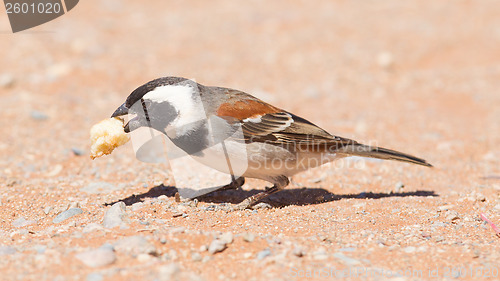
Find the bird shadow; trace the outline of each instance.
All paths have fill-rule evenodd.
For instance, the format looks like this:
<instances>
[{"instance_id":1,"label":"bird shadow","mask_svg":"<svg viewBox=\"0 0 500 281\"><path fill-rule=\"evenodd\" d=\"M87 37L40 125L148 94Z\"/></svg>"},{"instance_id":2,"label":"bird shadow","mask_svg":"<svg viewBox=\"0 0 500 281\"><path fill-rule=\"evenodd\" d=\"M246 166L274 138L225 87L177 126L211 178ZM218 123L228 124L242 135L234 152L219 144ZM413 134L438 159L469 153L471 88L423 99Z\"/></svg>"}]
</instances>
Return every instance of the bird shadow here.
<instances>
[{"instance_id":1,"label":"bird shadow","mask_svg":"<svg viewBox=\"0 0 500 281\"><path fill-rule=\"evenodd\" d=\"M365 192L346 194L334 194L323 188L317 187L312 188L306 187L300 188L292 188L281 191L268 197L261 201L269 204L273 207L281 207L293 205L301 206L306 205L313 205L345 199L378 199L392 197L409 197L413 196L420 197L425 197L430 196L435 197L440 196L433 191L421 190L406 192ZM199 202L212 203L227 203L236 204L251 196L261 192L262 190L255 189L249 190L244 190L240 188L235 190L224 190L216 191L196 198ZM144 201L145 198L154 198L163 195L173 198L178 191L175 186L166 186L162 184L152 188L147 192L136 195L132 195L126 198L110 203L105 203L105 205L112 205L117 202L124 202L127 206Z\"/></svg>"}]
</instances>

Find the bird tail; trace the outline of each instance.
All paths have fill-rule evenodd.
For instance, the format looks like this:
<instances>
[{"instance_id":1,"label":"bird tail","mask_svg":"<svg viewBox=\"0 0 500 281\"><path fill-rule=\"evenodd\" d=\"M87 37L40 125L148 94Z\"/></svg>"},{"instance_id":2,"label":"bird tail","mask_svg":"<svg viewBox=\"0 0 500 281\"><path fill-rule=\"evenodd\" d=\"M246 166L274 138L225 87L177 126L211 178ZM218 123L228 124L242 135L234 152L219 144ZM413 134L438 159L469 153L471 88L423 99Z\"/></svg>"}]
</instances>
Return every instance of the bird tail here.
<instances>
[{"instance_id":1,"label":"bird tail","mask_svg":"<svg viewBox=\"0 0 500 281\"><path fill-rule=\"evenodd\" d=\"M374 158L388 160L393 160L402 161L429 167L434 167L423 159L407 154L393 150L388 149L380 147L373 147L357 143L355 144L350 144L343 147L338 150L338 153L345 154L348 156L356 156Z\"/></svg>"}]
</instances>

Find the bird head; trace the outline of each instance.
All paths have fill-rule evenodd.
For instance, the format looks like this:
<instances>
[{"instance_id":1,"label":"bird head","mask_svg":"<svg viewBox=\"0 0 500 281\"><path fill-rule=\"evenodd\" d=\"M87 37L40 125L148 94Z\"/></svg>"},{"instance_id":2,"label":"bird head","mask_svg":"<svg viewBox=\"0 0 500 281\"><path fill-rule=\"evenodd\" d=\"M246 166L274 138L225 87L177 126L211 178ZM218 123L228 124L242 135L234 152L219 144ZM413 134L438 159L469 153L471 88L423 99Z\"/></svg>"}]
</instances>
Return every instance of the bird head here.
<instances>
[{"instance_id":1,"label":"bird head","mask_svg":"<svg viewBox=\"0 0 500 281\"><path fill-rule=\"evenodd\" d=\"M139 87L131 93L123 104L115 110L111 117L121 117L127 115L136 115L125 125L124 130L128 133L141 127L149 127L164 133L168 132L166 127L171 126L176 128L175 132L189 131L196 121L205 119L206 117L201 100L199 89L200 85L193 81L188 79L177 77L163 77L149 82Z\"/></svg>"}]
</instances>

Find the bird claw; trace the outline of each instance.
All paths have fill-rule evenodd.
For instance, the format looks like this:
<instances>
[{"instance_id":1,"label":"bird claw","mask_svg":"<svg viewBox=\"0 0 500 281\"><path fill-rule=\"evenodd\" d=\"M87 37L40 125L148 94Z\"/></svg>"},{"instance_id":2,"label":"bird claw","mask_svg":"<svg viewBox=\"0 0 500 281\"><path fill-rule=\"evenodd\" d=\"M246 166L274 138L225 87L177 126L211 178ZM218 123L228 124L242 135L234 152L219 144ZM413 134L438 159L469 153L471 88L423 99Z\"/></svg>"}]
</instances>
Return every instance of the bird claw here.
<instances>
[{"instance_id":1,"label":"bird claw","mask_svg":"<svg viewBox=\"0 0 500 281\"><path fill-rule=\"evenodd\" d=\"M245 200L238 204L233 207L234 210L242 211L246 209L249 209L252 205L252 204L251 200L245 199Z\"/></svg>"}]
</instances>

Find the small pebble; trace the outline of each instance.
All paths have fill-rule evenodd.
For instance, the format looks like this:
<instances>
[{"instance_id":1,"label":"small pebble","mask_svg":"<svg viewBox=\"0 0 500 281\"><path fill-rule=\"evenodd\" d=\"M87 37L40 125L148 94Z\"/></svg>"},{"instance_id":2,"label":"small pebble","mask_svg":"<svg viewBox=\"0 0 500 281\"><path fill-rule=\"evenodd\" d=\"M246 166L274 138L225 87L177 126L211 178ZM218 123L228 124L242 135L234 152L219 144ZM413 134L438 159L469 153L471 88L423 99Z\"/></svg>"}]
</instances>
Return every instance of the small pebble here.
<instances>
[{"instance_id":1,"label":"small pebble","mask_svg":"<svg viewBox=\"0 0 500 281\"><path fill-rule=\"evenodd\" d=\"M414 253L416 251L416 247L412 246L408 246L408 247L403 248L403 251L407 253Z\"/></svg>"},{"instance_id":2,"label":"small pebble","mask_svg":"<svg viewBox=\"0 0 500 281\"><path fill-rule=\"evenodd\" d=\"M476 200L481 202L485 202L486 200L486 198L483 194L479 193L476 195Z\"/></svg>"},{"instance_id":3,"label":"small pebble","mask_svg":"<svg viewBox=\"0 0 500 281\"><path fill-rule=\"evenodd\" d=\"M74 155L79 156L81 156L85 154L85 151L82 149L76 147L72 147L71 149Z\"/></svg>"},{"instance_id":4,"label":"small pebble","mask_svg":"<svg viewBox=\"0 0 500 281\"><path fill-rule=\"evenodd\" d=\"M52 211L53 207L52 206L48 206L43 209L45 210L43 210L46 215L47 215Z\"/></svg>"},{"instance_id":5,"label":"small pebble","mask_svg":"<svg viewBox=\"0 0 500 281\"><path fill-rule=\"evenodd\" d=\"M203 258L201 254L197 252L193 252L191 256L191 259L194 261L199 262L197 261L202 261Z\"/></svg>"},{"instance_id":6,"label":"small pebble","mask_svg":"<svg viewBox=\"0 0 500 281\"><path fill-rule=\"evenodd\" d=\"M271 251L267 248L263 250L256 254L258 255L255 257L259 260L261 260L271 255Z\"/></svg>"},{"instance_id":7,"label":"small pebble","mask_svg":"<svg viewBox=\"0 0 500 281\"><path fill-rule=\"evenodd\" d=\"M448 211L446 215L446 220L450 221L454 221L460 219L459 213L456 211Z\"/></svg>"},{"instance_id":8,"label":"small pebble","mask_svg":"<svg viewBox=\"0 0 500 281\"><path fill-rule=\"evenodd\" d=\"M71 208L61 213L54 218L53 223L58 224L56 223L60 223L69 218L76 215L83 213L82 209L78 208Z\"/></svg>"},{"instance_id":9,"label":"small pebble","mask_svg":"<svg viewBox=\"0 0 500 281\"><path fill-rule=\"evenodd\" d=\"M445 240L444 238L440 236L436 236L434 239L435 242L441 242Z\"/></svg>"},{"instance_id":10,"label":"small pebble","mask_svg":"<svg viewBox=\"0 0 500 281\"><path fill-rule=\"evenodd\" d=\"M159 201L165 202L168 201L168 197L167 196L163 194L163 195L158 196L157 199ZM146 188L147 187L147 183L146 183L142 186Z\"/></svg>"},{"instance_id":11,"label":"small pebble","mask_svg":"<svg viewBox=\"0 0 500 281\"><path fill-rule=\"evenodd\" d=\"M303 257L305 254L305 252L303 248L299 246L295 246L293 250L292 249L292 254L298 257Z\"/></svg>"},{"instance_id":12,"label":"small pebble","mask_svg":"<svg viewBox=\"0 0 500 281\"><path fill-rule=\"evenodd\" d=\"M138 202L133 204L132 204L131 208L133 212L139 211L140 210L144 207L144 203L142 202Z\"/></svg>"},{"instance_id":13,"label":"small pebble","mask_svg":"<svg viewBox=\"0 0 500 281\"><path fill-rule=\"evenodd\" d=\"M249 242L249 243L253 242L255 238L255 234L251 233L247 233L249 232L243 234L243 239L245 242Z\"/></svg>"},{"instance_id":14,"label":"small pebble","mask_svg":"<svg viewBox=\"0 0 500 281\"><path fill-rule=\"evenodd\" d=\"M172 215L172 217L176 218L177 217L181 217L185 215L185 213L179 212L174 212Z\"/></svg>"},{"instance_id":15,"label":"small pebble","mask_svg":"<svg viewBox=\"0 0 500 281\"><path fill-rule=\"evenodd\" d=\"M117 186L110 183L104 182L91 182L85 186L80 189L80 191L85 192L89 194L93 194L108 193L112 191L120 189Z\"/></svg>"},{"instance_id":16,"label":"small pebble","mask_svg":"<svg viewBox=\"0 0 500 281\"><path fill-rule=\"evenodd\" d=\"M0 76L0 87L7 88L9 88L13 86L15 81L14 76L10 74L3 74L1 75Z\"/></svg>"},{"instance_id":17,"label":"small pebble","mask_svg":"<svg viewBox=\"0 0 500 281\"><path fill-rule=\"evenodd\" d=\"M0 256L7 255L11 255L16 253L16 249L14 247L8 246L0 246Z\"/></svg>"},{"instance_id":18,"label":"small pebble","mask_svg":"<svg viewBox=\"0 0 500 281\"><path fill-rule=\"evenodd\" d=\"M100 248L91 250L77 254L75 257L79 260L86 265L90 267L99 267L109 265L116 261L116 257L115 253L111 250L107 248Z\"/></svg>"},{"instance_id":19,"label":"small pebble","mask_svg":"<svg viewBox=\"0 0 500 281\"><path fill-rule=\"evenodd\" d=\"M30 113L30 117L36 120L43 121L48 119L48 115L40 111L34 110L33 109Z\"/></svg>"},{"instance_id":20,"label":"small pebble","mask_svg":"<svg viewBox=\"0 0 500 281\"><path fill-rule=\"evenodd\" d=\"M162 276L169 277L166 279L170 279L174 277L173 276L181 272L179 265L173 263L161 267L159 270Z\"/></svg>"},{"instance_id":21,"label":"small pebble","mask_svg":"<svg viewBox=\"0 0 500 281\"><path fill-rule=\"evenodd\" d=\"M102 281L104 278L102 274L95 272L93 273L91 273L86 276L86 281Z\"/></svg>"},{"instance_id":22,"label":"small pebble","mask_svg":"<svg viewBox=\"0 0 500 281\"><path fill-rule=\"evenodd\" d=\"M226 232L222 234L219 238L221 241L227 244L231 244L233 242L234 238L234 236L232 232Z\"/></svg>"},{"instance_id":23,"label":"small pebble","mask_svg":"<svg viewBox=\"0 0 500 281\"><path fill-rule=\"evenodd\" d=\"M126 214L126 210L125 203L120 201L112 205L106 212L104 216L103 222L103 226L106 228L113 228L118 226L122 227L126 226L125 222L123 220Z\"/></svg>"},{"instance_id":24,"label":"small pebble","mask_svg":"<svg viewBox=\"0 0 500 281\"><path fill-rule=\"evenodd\" d=\"M313 259L318 260L324 260L328 258L328 255L325 249L323 248L319 248L319 249L311 253ZM338 254L342 254L342 255L344 254L340 253Z\"/></svg>"},{"instance_id":25,"label":"small pebble","mask_svg":"<svg viewBox=\"0 0 500 281\"><path fill-rule=\"evenodd\" d=\"M154 280L163 281L177 280L188 281L198 281L205 280L200 276L199 276L193 272L186 271L182 271L180 267L176 264L168 264L170 265L165 265L160 267L158 271L157 278L154 278Z\"/></svg>"},{"instance_id":26,"label":"small pebble","mask_svg":"<svg viewBox=\"0 0 500 281\"><path fill-rule=\"evenodd\" d=\"M90 223L83 228L82 232L85 233L89 233L100 230L104 230L103 226L97 223Z\"/></svg>"},{"instance_id":27,"label":"small pebble","mask_svg":"<svg viewBox=\"0 0 500 281\"><path fill-rule=\"evenodd\" d=\"M224 251L227 247L227 245L225 242L218 239L214 239L210 244L208 248L208 252L213 255L214 254Z\"/></svg>"},{"instance_id":28,"label":"small pebble","mask_svg":"<svg viewBox=\"0 0 500 281\"><path fill-rule=\"evenodd\" d=\"M442 205L444 206L439 206L438 209L438 211L446 211L453 208L454 207L456 206L452 205Z\"/></svg>"},{"instance_id":29,"label":"small pebble","mask_svg":"<svg viewBox=\"0 0 500 281\"><path fill-rule=\"evenodd\" d=\"M175 234L182 233L186 232L186 228L182 226L177 226L179 227L174 227L170 229L170 233Z\"/></svg>"},{"instance_id":30,"label":"small pebble","mask_svg":"<svg viewBox=\"0 0 500 281\"><path fill-rule=\"evenodd\" d=\"M147 262L153 259L153 256L148 254L141 253L136 256L137 261L141 263Z\"/></svg>"},{"instance_id":31,"label":"small pebble","mask_svg":"<svg viewBox=\"0 0 500 281\"><path fill-rule=\"evenodd\" d=\"M333 254L333 256L343 263L348 266L353 266L361 264L361 262L360 261L349 257L345 255L341 252L337 252Z\"/></svg>"},{"instance_id":32,"label":"small pebble","mask_svg":"<svg viewBox=\"0 0 500 281\"><path fill-rule=\"evenodd\" d=\"M356 248L352 247L349 247L345 248L341 248L337 251L344 252L352 252L356 251Z\"/></svg>"},{"instance_id":33,"label":"small pebble","mask_svg":"<svg viewBox=\"0 0 500 281\"><path fill-rule=\"evenodd\" d=\"M396 193L401 193L403 191L404 187L404 183L402 182L397 182L395 186L395 189L394 189Z\"/></svg>"},{"instance_id":34,"label":"small pebble","mask_svg":"<svg viewBox=\"0 0 500 281\"><path fill-rule=\"evenodd\" d=\"M31 224L35 224L37 222L34 220L27 220L23 217L20 217L12 222L12 225L17 228L19 228L31 225Z\"/></svg>"},{"instance_id":35,"label":"small pebble","mask_svg":"<svg viewBox=\"0 0 500 281\"><path fill-rule=\"evenodd\" d=\"M377 58L377 62L379 66L385 69L387 69L391 68L394 62L394 60L393 55L389 52L386 51L379 54L378 54Z\"/></svg>"},{"instance_id":36,"label":"small pebble","mask_svg":"<svg viewBox=\"0 0 500 281\"><path fill-rule=\"evenodd\" d=\"M130 236L121 239L117 241L113 244L114 248L117 252L124 252L133 256L137 256L141 254L147 254L151 255L156 253L157 251L154 245L148 242L148 240L143 236Z\"/></svg>"},{"instance_id":37,"label":"small pebble","mask_svg":"<svg viewBox=\"0 0 500 281\"><path fill-rule=\"evenodd\" d=\"M267 203L262 202L257 204L252 207L253 210L264 209L272 209L272 206L271 205Z\"/></svg>"}]
</instances>

